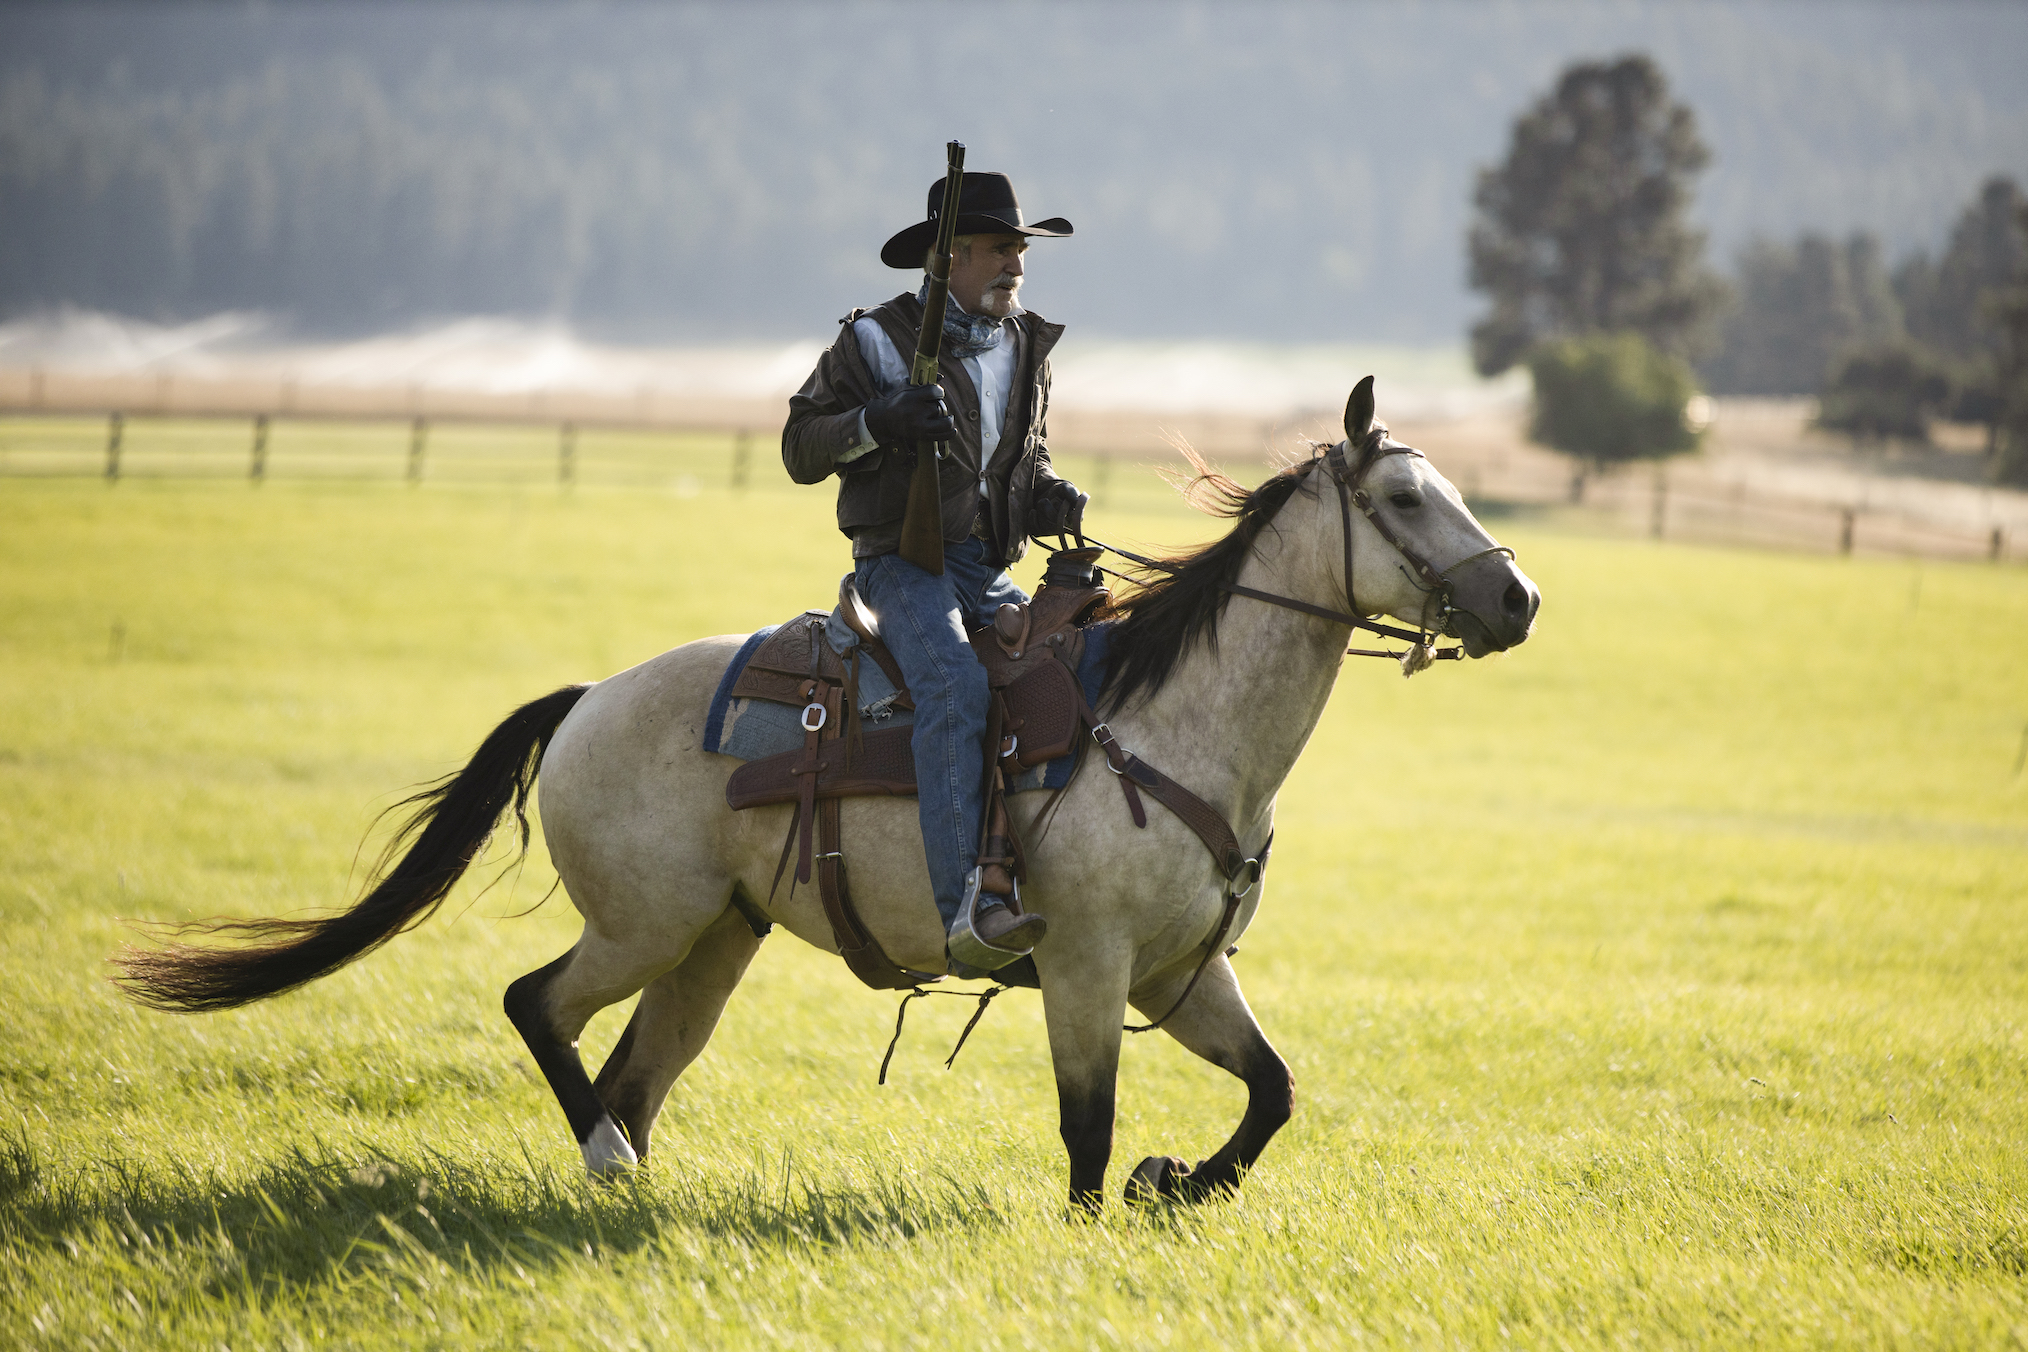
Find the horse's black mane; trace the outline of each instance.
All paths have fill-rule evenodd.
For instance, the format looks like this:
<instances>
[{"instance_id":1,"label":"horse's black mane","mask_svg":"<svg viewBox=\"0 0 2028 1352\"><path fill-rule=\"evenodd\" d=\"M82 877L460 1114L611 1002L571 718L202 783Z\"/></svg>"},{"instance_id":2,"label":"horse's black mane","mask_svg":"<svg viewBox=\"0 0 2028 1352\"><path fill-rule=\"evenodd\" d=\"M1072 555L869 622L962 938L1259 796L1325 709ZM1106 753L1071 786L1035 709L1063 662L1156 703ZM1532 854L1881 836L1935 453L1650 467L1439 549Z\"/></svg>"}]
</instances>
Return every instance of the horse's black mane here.
<instances>
[{"instance_id":1,"label":"horse's black mane","mask_svg":"<svg viewBox=\"0 0 2028 1352\"><path fill-rule=\"evenodd\" d=\"M1224 586L1235 581L1262 530L1297 491L1305 487L1316 457L1285 467L1251 490L1212 469L1193 452L1184 450L1196 473L1184 489L1186 499L1199 509L1236 522L1223 538L1197 549L1160 560L1170 573L1148 570L1127 595L1114 599L1107 616L1118 622L1110 638L1102 699L1115 712L1137 698L1152 697L1162 688L1184 656L1200 639L1216 651L1218 622L1231 595Z\"/></svg>"}]
</instances>

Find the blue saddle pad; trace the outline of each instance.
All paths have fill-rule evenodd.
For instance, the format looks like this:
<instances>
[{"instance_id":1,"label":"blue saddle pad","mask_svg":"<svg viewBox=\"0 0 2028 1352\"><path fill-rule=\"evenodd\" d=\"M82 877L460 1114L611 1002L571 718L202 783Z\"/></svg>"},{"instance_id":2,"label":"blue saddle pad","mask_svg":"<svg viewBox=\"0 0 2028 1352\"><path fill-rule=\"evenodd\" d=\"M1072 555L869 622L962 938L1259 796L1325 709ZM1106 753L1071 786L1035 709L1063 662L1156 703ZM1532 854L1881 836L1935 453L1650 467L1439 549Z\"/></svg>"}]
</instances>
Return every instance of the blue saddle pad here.
<instances>
[{"instance_id":1,"label":"blue saddle pad","mask_svg":"<svg viewBox=\"0 0 2028 1352\"><path fill-rule=\"evenodd\" d=\"M732 697L732 686L750 658L777 626L769 626L749 636L723 674L710 704L704 738L705 750L743 760L753 760L801 748L804 737L799 708L771 701ZM892 706L898 692L877 663L861 661L859 679L860 714L867 731L912 725L913 712ZM1086 700L1095 707L1104 673L1110 624L1088 626L1078 675ZM1059 788L1068 781L1075 760L1072 754L1020 772L1010 786L1010 791ZM824 628L827 638L842 656L858 639L834 612Z\"/></svg>"}]
</instances>

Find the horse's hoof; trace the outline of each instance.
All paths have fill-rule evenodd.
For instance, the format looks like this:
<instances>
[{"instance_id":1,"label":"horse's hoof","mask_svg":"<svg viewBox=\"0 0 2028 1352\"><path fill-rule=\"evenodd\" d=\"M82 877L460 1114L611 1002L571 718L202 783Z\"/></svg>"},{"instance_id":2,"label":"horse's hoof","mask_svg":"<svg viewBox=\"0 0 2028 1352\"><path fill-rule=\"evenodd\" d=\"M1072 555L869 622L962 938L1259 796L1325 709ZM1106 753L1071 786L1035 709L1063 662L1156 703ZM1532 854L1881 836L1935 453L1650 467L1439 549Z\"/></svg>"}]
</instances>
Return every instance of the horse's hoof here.
<instances>
[{"instance_id":1,"label":"horse's hoof","mask_svg":"<svg viewBox=\"0 0 2028 1352\"><path fill-rule=\"evenodd\" d=\"M1102 1217L1105 1203L1102 1191L1079 1190L1071 1193L1064 1215L1065 1221L1093 1222Z\"/></svg>"},{"instance_id":2,"label":"horse's hoof","mask_svg":"<svg viewBox=\"0 0 2028 1352\"><path fill-rule=\"evenodd\" d=\"M1190 1174L1190 1167L1182 1160L1175 1157L1151 1156L1144 1159L1129 1176L1124 1188L1124 1201L1131 1206L1149 1206L1177 1195L1177 1182Z\"/></svg>"},{"instance_id":3,"label":"horse's hoof","mask_svg":"<svg viewBox=\"0 0 2028 1352\"><path fill-rule=\"evenodd\" d=\"M639 1165L638 1157L623 1133L609 1118L601 1121L586 1140L580 1146L589 1175L594 1181L624 1175Z\"/></svg>"}]
</instances>

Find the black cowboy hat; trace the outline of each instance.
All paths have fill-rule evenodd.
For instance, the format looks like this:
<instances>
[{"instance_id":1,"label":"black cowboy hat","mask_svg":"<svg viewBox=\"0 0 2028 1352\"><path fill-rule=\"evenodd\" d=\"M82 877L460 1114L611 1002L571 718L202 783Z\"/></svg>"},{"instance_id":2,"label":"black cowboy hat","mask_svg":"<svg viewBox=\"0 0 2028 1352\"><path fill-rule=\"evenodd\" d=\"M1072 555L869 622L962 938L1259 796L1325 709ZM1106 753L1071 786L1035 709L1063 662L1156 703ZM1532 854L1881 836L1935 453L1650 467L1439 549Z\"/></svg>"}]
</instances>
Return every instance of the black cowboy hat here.
<instances>
[{"instance_id":1,"label":"black cowboy hat","mask_svg":"<svg viewBox=\"0 0 2028 1352\"><path fill-rule=\"evenodd\" d=\"M962 177L957 234L1016 234L1028 236L1063 237L1073 234L1072 224L1063 218L1053 218L1026 226L1010 179L998 172L966 172ZM936 239L938 217L946 182L940 178L929 187L926 219L906 228L889 239L881 250L881 261L895 269L920 269Z\"/></svg>"}]
</instances>

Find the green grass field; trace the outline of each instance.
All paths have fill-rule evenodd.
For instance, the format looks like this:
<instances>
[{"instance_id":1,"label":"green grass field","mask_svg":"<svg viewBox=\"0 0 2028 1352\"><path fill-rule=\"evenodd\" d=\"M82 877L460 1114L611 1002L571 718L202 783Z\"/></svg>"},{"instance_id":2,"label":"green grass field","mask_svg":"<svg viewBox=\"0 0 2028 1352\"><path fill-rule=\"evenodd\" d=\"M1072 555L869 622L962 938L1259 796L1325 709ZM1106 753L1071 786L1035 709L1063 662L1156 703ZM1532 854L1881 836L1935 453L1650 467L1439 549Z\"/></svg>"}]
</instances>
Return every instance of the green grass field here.
<instances>
[{"instance_id":1,"label":"green grass field","mask_svg":"<svg viewBox=\"0 0 2028 1352\"><path fill-rule=\"evenodd\" d=\"M747 494L707 475L633 488L456 485L0 481L0 1345L29 1347L1414 1346L1681 1344L1999 1346L2028 1342L2028 773L2028 571L1747 554L1588 537L1517 519L1491 521L1545 591L1539 636L1516 653L1403 681L1386 663L1353 663L1284 797L1267 901L1235 965L1298 1082L1298 1112L1235 1201L1131 1215L1116 1200L1125 1171L1145 1153L1208 1154L1238 1119L1240 1087L1156 1034L1127 1042L1110 1211L1099 1223L1070 1223L1038 999L1000 999L951 1072L939 1064L971 1007L952 999L917 1004L887 1088L874 1084L895 1004L778 931L664 1117L651 1170L616 1187L589 1186L559 1113L498 1006L505 983L563 951L577 931L564 901L542 856L376 955L310 989L237 1014L175 1019L126 1006L104 979L128 918L272 913L341 904L367 823L407 785L455 767L510 706L563 682L599 677L695 636L750 629L827 598L846 562L824 492L791 490L761 457ZM1208 530L1124 466L1091 524L1117 542L1182 542ZM586 1036L594 1064L625 1021L618 1007Z\"/></svg>"}]
</instances>

